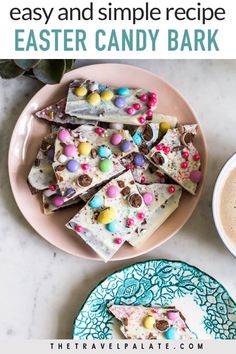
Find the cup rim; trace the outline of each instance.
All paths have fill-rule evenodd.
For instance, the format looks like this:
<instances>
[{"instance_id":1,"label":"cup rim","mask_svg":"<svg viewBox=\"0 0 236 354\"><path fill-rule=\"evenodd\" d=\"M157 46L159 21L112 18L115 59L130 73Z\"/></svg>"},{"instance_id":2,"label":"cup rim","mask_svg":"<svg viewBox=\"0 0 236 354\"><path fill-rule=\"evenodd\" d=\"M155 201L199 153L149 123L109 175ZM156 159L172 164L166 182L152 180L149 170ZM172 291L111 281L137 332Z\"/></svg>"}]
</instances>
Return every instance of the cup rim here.
<instances>
[{"instance_id":1,"label":"cup rim","mask_svg":"<svg viewBox=\"0 0 236 354\"><path fill-rule=\"evenodd\" d=\"M222 240L225 245L234 257L236 257L236 246L234 247L223 227L219 213L220 213L220 198L222 190L223 185L233 168L236 168L236 153L234 153L224 164L219 173L216 180L213 193L212 202L212 210L214 222L218 233Z\"/></svg>"}]
</instances>

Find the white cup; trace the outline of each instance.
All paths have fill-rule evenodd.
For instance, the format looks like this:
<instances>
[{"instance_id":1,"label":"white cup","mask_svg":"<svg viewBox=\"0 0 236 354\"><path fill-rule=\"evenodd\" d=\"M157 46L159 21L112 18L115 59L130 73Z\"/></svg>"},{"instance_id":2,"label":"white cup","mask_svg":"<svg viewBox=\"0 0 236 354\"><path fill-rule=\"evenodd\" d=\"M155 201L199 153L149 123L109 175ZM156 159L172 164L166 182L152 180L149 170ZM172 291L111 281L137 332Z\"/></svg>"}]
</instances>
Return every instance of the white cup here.
<instances>
[{"instance_id":1,"label":"white cup","mask_svg":"<svg viewBox=\"0 0 236 354\"><path fill-rule=\"evenodd\" d=\"M218 232L221 238L225 245L234 256L236 257L236 240L233 242L232 240L227 233L226 233L222 224L220 213L221 205L221 197L222 189L231 171L236 168L236 153L231 157L230 157L221 170L217 178L214 189L212 202L213 214L214 221Z\"/></svg>"}]
</instances>

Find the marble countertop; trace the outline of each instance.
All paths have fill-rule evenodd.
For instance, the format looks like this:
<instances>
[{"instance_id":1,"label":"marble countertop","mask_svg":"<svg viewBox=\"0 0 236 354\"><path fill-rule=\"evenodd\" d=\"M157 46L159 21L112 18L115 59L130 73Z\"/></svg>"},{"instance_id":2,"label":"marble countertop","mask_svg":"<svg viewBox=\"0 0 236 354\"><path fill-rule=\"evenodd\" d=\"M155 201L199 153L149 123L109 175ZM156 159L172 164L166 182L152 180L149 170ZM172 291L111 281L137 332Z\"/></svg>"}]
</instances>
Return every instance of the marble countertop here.
<instances>
[{"instance_id":1,"label":"marble countertop","mask_svg":"<svg viewBox=\"0 0 236 354\"><path fill-rule=\"evenodd\" d=\"M36 80L25 78L9 81L0 80L1 93L0 98L0 139L1 143L0 166L0 221L0 282L1 286L0 297L0 339L13 338L26 339L71 338L72 323L81 305L88 294L98 282L114 271L133 262L156 258L180 259L196 266L219 280L228 290L232 297L236 298L236 260L224 246L216 231L212 217L211 200L215 178L226 159L236 150L235 125L236 99L236 61L184 61L122 60L121 62L140 66L152 71L175 86L187 99L194 109L201 123L207 141L209 157L208 173L200 203L188 223L170 240L160 247L145 255L128 261L104 263L79 259L56 249L35 233L22 216L15 203L9 185L7 166L7 154L12 131L19 115L24 107L41 86ZM97 61L79 61L78 66L95 63Z\"/></svg>"}]
</instances>

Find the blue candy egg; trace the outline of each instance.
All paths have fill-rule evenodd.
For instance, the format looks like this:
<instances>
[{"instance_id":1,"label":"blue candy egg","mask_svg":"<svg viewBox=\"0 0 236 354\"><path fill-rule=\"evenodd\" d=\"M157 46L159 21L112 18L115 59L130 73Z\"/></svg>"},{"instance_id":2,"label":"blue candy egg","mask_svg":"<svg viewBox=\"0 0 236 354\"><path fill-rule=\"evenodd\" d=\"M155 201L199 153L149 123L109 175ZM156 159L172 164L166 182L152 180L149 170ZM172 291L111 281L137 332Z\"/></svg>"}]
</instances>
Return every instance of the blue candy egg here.
<instances>
[{"instance_id":1,"label":"blue candy egg","mask_svg":"<svg viewBox=\"0 0 236 354\"><path fill-rule=\"evenodd\" d=\"M164 334L166 339L169 340L173 340L178 339L178 332L176 328L172 327L168 328L165 332L165 334Z\"/></svg>"},{"instance_id":2,"label":"blue candy egg","mask_svg":"<svg viewBox=\"0 0 236 354\"><path fill-rule=\"evenodd\" d=\"M118 88L116 91L116 93L120 96L128 96L129 94L129 89L126 87L120 87L122 88Z\"/></svg>"},{"instance_id":3,"label":"blue candy egg","mask_svg":"<svg viewBox=\"0 0 236 354\"><path fill-rule=\"evenodd\" d=\"M107 158L111 155L111 151L110 148L109 148L106 146L100 146L97 151L97 153L99 156L99 157L103 158Z\"/></svg>"},{"instance_id":4,"label":"blue candy egg","mask_svg":"<svg viewBox=\"0 0 236 354\"><path fill-rule=\"evenodd\" d=\"M90 207L95 209L100 208L103 206L103 199L99 196L97 195L95 196L90 200L89 205Z\"/></svg>"},{"instance_id":5,"label":"blue candy egg","mask_svg":"<svg viewBox=\"0 0 236 354\"><path fill-rule=\"evenodd\" d=\"M122 108L126 106L126 101L124 97L123 97L117 96L119 97L116 97L114 101L114 105L118 108Z\"/></svg>"},{"instance_id":6,"label":"blue candy egg","mask_svg":"<svg viewBox=\"0 0 236 354\"><path fill-rule=\"evenodd\" d=\"M99 91L101 92L105 90L106 88L106 86L102 84L99 84L98 87Z\"/></svg>"},{"instance_id":7,"label":"blue candy egg","mask_svg":"<svg viewBox=\"0 0 236 354\"><path fill-rule=\"evenodd\" d=\"M112 221L112 222L106 225L107 230L110 232L114 233L118 231L119 231L119 225L118 221Z\"/></svg>"},{"instance_id":8,"label":"blue candy egg","mask_svg":"<svg viewBox=\"0 0 236 354\"><path fill-rule=\"evenodd\" d=\"M135 144L137 145L141 145L142 143L142 136L141 132L137 131L133 136L132 138Z\"/></svg>"}]
</instances>

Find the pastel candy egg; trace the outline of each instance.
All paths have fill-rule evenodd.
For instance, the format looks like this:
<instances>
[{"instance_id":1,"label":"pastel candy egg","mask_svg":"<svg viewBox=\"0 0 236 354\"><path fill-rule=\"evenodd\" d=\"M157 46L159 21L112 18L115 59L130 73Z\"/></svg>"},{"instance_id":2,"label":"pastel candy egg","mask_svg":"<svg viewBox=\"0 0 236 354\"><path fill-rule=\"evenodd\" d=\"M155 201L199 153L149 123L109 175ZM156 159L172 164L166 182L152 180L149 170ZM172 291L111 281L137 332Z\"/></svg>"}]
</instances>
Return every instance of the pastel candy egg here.
<instances>
[{"instance_id":1,"label":"pastel candy egg","mask_svg":"<svg viewBox=\"0 0 236 354\"><path fill-rule=\"evenodd\" d=\"M111 154L111 150L106 146L100 146L97 151L97 154L102 158L106 158L110 156Z\"/></svg>"},{"instance_id":2,"label":"pastel candy egg","mask_svg":"<svg viewBox=\"0 0 236 354\"><path fill-rule=\"evenodd\" d=\"M67 156L66 156L63 154L61 154L58 158L58 160L60 163L64 163L68 160Z\"/></svg>"},{"instance_id":3,"label":"pastel candy egg","mask_svg":"<svg viewBox=\"0 0 236 354\"><path fill-rule=\"evenodd\" d=\"M114 101L114 105L118 108L122 108L126 106L126 100L122 97L116 97L116 99Z\"/></svg>"},{"instance_id":4,"label":"pastel candy egg","mask_svg":"<svg viewBox=\"0 0 236 354\"><path fill-rule=\"evenodd\" d=\"M153 193L149 192L147 192L143 194L143 198L145 205L149 206L150 205L152 204L154 200L154 196Z\"/></svg>"},{"instance_id":5,"label":"pastel candy egg","mask_svg":"<svg viewBox=\"0 0 236 354\"><path fill-rule=\"evenodd\" d=\"M111 129L120 130L122 130L124 126L122 123L110 123L109 126Z\"/></svg>"},{"instance_id":6,"label":"pastel candy egg","mask_svg":"<svg viewBox=\"0 0 236 354\"><path fill-rule=\"evenodd\" d=\"M76 172L79 168L79 163L75 160L71 160L67 163L66 167L69 172Z\"/></svg>"},{"instance_id":7,"label":"pastel candy egg","mask_svg":"<svg viewBox=\"0 0 236 354\"><path fill-rule=\"evenodd\" d=\"M119 194L119 190L117 186L113 185L109 186L106 192L106 195L110 198L116 198Z\"/></svg>"},{"instance_id":8,"label":"pastel candy egg","mask_svg":"<svg viewBox=\"0 0 236 354\"><path fill-rule=\"evenodd\" d=\"M116 91L116 93L120 96L128 96L129 94L129 89L126 87L120 87L122 88L118 88Z\"/></svg>"},{"instance_id":9,"label":"pastel candy egg","mask_svg":"<svg viewBox=\"0 0 236 354\"><path fill-rule=\"evenodd\" d=\"M130 151L132 146L130 141L126 140L124 140L120 143L120 147L119 145L121 151L123 152L127 152Z\"/></svg>"},{"instance_id":10,"label":"pastel candy egg","mask_svg":"<svg viewBox=\"0 0 236 354\"><path fill-rule=\"evenodd\" d=\"M168 122L161 122L159 126L159 129L162 134L165 134L171 127L170 123Z\"/></svg>"},{"instance_id":11,"label":"pastel candy egg","mask_svg":"<svg viewBox=\"0 0 236 354\"><path fill-rule=\"evenodd\" d=\"M202 172L197 170L193 171L190 173L190 180L194 183L199 183L201 181L202 177Z\"/></svg>"},{"instance_id":12,"label":"pastel candy egg","mask_svg":"<svg viewBox=\"0 0 236 354\"><path fill-rule=\"evenodd\" d=\"M109 208L102 210L99 215L97 220L98 220L99 223L104 224L108 224L115 220L117 217L117 210L115 208L109 207Z\"/></svg>"},{"instance_id":13,"label":"pastel candy egg","mask_svg":"<svg viewBox=\"0 0 236 354\"><path fill-rule=\"evenodd\" d=\"M153 316L149 315L145 317L143 321L143 325L146 329L150 329L150 330L154 328L155 322L155 318Z\"/></svg>"},{"instance_id":14,"label":"pastel candy egg","mask_svg":"<svg viewBox=\"0 0 236 354\"><path fill-rule=\"evenodd\" d=\"M178 311L168 311L167 314L166 313L168 319L172 321L175 321L179 319L180 318L179 313Z\"/></svg>"},{"instance_id":15,"label":"pastel candy egg","mask_svg":"<svg viewBox=\"0 0 236 354\"><path fill-rule=\"evenodd\" d=\"M95 209L97 208L101 208L103 205L103 200L100 196L96 195L90 200L89 205L90 207Z\"/></svg>"},{"instance_id":16,"label":"pastel candy egg","mask_svg":"<svg viewBox=\"0 0 236 354\"><path fill-rule=\"evenodd\" d=\"M135 166L143 167L141 166L143 166L145 162L145 158L144 158L143 154L139 153L136 153L133 160Z\"/></svg>"},{"instance_id":17,"label":"pastel candy egg","mask_svg":"<svg viewBox=\"0 0 236 354\"><path fill-rule=\"evenodd\" d=\"M64 129L60 130L58 133L58 137L59 141L64 143L70 139L70 134L68 130Z\"/></svg>"},{"instance_id":18,"label":"pastel candy egg","mask_svg":"<svg viewBox=\"0 0 236 354\"><path fill-rule=\"evenodd\" d=\"M49 160L53 161L54 157L54 150L55 152L54 148L52 148L47 151L47 156Z\"/></svg>"},{"instance_id":19,"label":"pastel candy egg","mask_svg":"<svg viewBox=\"0 0 236 354\"><path fill-rule=\"evenodd\" d=\"M99 167L100 171L106 173L106 172L110 172L113 168L113 164L111 160L107 159L103 159L105 160L101 160L99 163Z\"/></svg>"},{"instance_id":20,"label":"pastel candy egg","mask_svg":"<svg viewBox=\"0 0 236 354\"><path fill-rule=\"evenodd\" d=\"M123 138L121 134L117 133L113 133L110 139L110 142L111 144L117 146L115 145L119 145L122 140L122 138Z\"/></svg>"},{"instance_id":21,"label":"pastel candy egg","mask_svg":"<svg viewBox=\"0 0 236 354\"><path fill-rule=\"evenodd\" d=\"M106 90L102 92L101 95L101 99L104 101L110 101L113 97L114 96L113 92L109 90Z\"/></svg>"},{"instance_id":22,"label":"pastel candy egg","mask_svg":"<svg viewBox=\"0 0 236 354\"><path fill-rule=\"evenodd\" d=\"M103 91L106 89L106 86L102 84L99 84L98 86L98 90L102 92Z\"/></svg>"},{"instance_id":23,"label":"pastel candy egg","mask_svg":"<svg viewBox=\"0 0 236 354\"><path fill-rule=\"evenodd\" d=\"M78 151L80 155L86 155L90 154L92 147L90 143L86 142L81 142L78 146Z\"/></svg>"},{"instance_id":24,"label":"pastel candy egg","mask_svg":"<svg viewBox=\"0 0 236 354\"><path fill-rule=\"evenodd\" d=\"M64 204L64 200L62 196L56 195L53 197L52 197L51 201L54 206L56 207L60 207Z\"/></svg>"},{"instance_id":25,"label":"pastel candy egg","mask_svg":"<svg viewBox=\"0 0 236 354\"><path fill-rule=\"evenodd\" d=\"M70 145L66 145L63 150L63 152L66 157L72 157L76 156L77 152L76 146L72 144L68 144Z\"/></svg>"},{"instance_id":26,"label":"pastel candy egg","mask_svg":"<svg viewBox=\"0 0 236 354\"><path fill-rule=\"evenodd\" d=\"M132 138L135 144L137 145L141 145L142 143L142 135L138 130L133 136Z\"/></svg>"},{"instance_id":27,"label":"pastel candy egg","mask_svg":"<svg viewBox=\"0 0 236 354\"><path fill-rule=\"evenodd\" d=\"M97 92L93 92L91 93L87 96L87 100L89 104L94 105L95 105L99 104L101 99L99 94Z\"/></svg>"},{"instance_id":28,"label":"pastel candy egg","mask_svg":"<svg viewBox=\"0 0 236 354\"><path fill-rule=\"evenodd\" d=\"M119 231L120 227L119 228L119 223L115 220L110 223L106 225L107 230L110 232L115 233Z\"/></svg>"},{"instance_id":29,"label":"pastel candy egg","mask_svg":"<svg viewBox=\"0 0 236 354\"><path fill-rule=\"evenodd\" d=\"M86 95L87 94L87 90L86 87L82 86L78 87L76 87L74 91L75 95L79 97L82 97Z\"/></svg>"},{"instance_id":30,"label":"pastel candy egg","mask_svg":"<svg viewBox=\"0 0 236 354\"><path fill-rule=\"evenodd\" d=\"M89 85L89 89L91 92L95 91L99 89L99 87L98 83L94 82Z\"/></svg>"},{"instance_id":31,"label":"pastel candy egg","mask_svg":"<svg viewBox=\"0 0 236 354\"><path fill-rule=\"evenodd\" d=\"M169 328L165 331L165 335L164 333L166 339L169 340L174 340L178 339L178 332L176 328L175 327L171 327Z\"/></svg>"}]
</instances>

